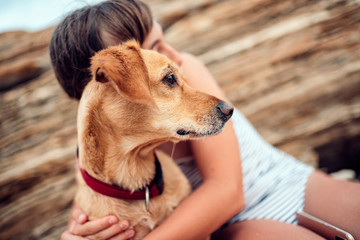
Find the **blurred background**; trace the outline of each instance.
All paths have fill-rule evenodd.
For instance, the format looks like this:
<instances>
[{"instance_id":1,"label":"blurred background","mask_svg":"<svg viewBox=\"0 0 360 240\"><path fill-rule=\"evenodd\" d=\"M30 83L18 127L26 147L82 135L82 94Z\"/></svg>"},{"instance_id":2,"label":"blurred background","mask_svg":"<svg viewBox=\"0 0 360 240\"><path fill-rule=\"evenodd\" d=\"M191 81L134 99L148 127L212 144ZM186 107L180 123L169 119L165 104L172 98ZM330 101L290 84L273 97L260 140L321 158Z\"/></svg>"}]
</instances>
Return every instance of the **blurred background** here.
<instances>
[{"instance_id":1,"label":"blurred background","mask_svg":"<svg viewBox=\"0 0 360 240\"><path fill-rule=\"evenodd\" d=\"M184 0L146 0L153 11L155 17L163 26L166 40L179 51L189 52L199 57L208 67L232 103L243 112L267 141L310 165L340 177L357 181L360 174L360 0L354 0ZM40 0L0 0L0 202L0 239L58 239L66 227L75 190L74 170L76 155L76 118L77 102L68 98L57 82L52 71L48 54L48 46L54 26L68 12L76 8L99 1L59 0L54 1Z\"/></svg>"}]
</instances>

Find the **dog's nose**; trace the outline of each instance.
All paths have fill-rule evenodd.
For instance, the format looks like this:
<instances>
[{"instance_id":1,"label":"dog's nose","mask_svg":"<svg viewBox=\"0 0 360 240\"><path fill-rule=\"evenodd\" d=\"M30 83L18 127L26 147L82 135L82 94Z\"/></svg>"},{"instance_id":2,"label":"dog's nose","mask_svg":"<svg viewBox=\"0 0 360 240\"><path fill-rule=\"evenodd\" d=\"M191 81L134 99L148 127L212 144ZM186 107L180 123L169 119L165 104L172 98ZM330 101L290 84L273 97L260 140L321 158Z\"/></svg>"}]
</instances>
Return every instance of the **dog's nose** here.
<instances>
[{"instance_id":1,"label":"dog's nose","mask_svg":"<svg viewBox=\"0 0 360 240\"><path fill-rule=\"evenodd\" d=\"M234 109L233 106L225 102L220 102L217 106L217 111L219 115L222 119L226 121L231 118Z\"/></svg>"}]
</instances>

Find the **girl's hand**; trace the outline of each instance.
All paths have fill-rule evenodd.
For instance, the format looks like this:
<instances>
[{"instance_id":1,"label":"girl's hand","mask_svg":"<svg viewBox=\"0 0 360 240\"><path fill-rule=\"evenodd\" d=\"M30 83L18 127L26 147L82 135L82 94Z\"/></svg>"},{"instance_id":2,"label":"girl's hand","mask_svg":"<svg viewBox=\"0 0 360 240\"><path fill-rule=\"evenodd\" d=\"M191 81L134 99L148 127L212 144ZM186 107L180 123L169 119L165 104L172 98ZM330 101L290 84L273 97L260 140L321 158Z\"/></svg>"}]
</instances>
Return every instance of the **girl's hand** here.
<instances>
[{"instance_id":1,"label":"girl's hand","mask_svg":"<svg viewBox=\"0 0 360 240\"><path fill-rule=\"evenodd\" d=\"M120 221L114 216L107 216L103 218L91 221L87 221L87 217L84 212L75 206L74 205L72 212L72 217L70 221L68 229L61 236L61 240L71 240L94 239L100 239L123 240L128 239L134 236L135 232L133 229L128 229L129 225L129 221Z\"/></svg>"}]
</instances>

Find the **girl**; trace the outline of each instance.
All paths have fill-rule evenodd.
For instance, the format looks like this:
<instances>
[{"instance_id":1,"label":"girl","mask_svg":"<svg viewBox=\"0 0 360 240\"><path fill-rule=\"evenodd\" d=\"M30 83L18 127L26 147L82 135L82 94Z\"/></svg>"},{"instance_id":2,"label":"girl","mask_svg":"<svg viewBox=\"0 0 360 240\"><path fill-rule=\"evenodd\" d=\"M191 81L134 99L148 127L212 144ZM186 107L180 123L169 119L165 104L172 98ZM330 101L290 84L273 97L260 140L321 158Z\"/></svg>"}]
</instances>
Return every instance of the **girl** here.
<instances>
[{"instance_id":1,"label":"girl","mask_svg":"<svg viewBox=\"0 0 360 240\"><path fill-rule=\"evenodd\" d=\"M148 235L144 239L202 239L216 231L213 237L219 239L323 239L318 235L297 225L295 213L302 210L352 233L355 238L360 238L360 184L332 179L271 146L264 141L240 112L236 110L231 121L220 135L199 141L177 143L173 157L189 179L194 189L193 193L181 203L161 225ZM90 79L88 69L90 65L90 58L95 52L110 46L135 38L144 49L152 49L168 57L179 65L190 86L221 98L227 99L205 66L190 54L179 53L166 43L160 25L153 21L150 11L146 4L138 0L117 0L103 2L93 6L88 6L75 11L66 17L54 31L50 46L51 59L57 79L70 97L80 99L84 87ZM87 217L81 210L81 206L74 206L72 217L68 230L62 234L62 239L129 239L135 234L126 220L119 221L113 216L87 222ZM160 147L170 155L172 151L172 143Z\"/></svg>"}]
</instances>

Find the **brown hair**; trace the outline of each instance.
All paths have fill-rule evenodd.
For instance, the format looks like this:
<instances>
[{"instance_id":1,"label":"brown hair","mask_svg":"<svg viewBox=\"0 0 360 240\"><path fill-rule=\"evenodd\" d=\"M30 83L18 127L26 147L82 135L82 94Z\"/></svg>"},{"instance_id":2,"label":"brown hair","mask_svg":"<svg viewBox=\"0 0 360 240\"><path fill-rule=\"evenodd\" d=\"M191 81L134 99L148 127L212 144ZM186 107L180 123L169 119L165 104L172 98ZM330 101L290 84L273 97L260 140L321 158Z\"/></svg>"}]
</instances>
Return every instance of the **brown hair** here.
<instances>
[{"instance_id":1,"label":"brown hair","mask_svg":"<svg viewBox=\"0 0 360 240\"><path fill-rule=\"evenodd\" d=\"M131 39L136 39L141 45L152 28L152 16L149 7L144 3L139 0L111 0L90 6L86 6L71 13L61 21L54 31L50 43L50 56L55 75L60 84L70 97L80 99L84 88L91 79L89 70L90 64L90 59L96 52L105 48Z\"/></svg>"}]
</instances>

